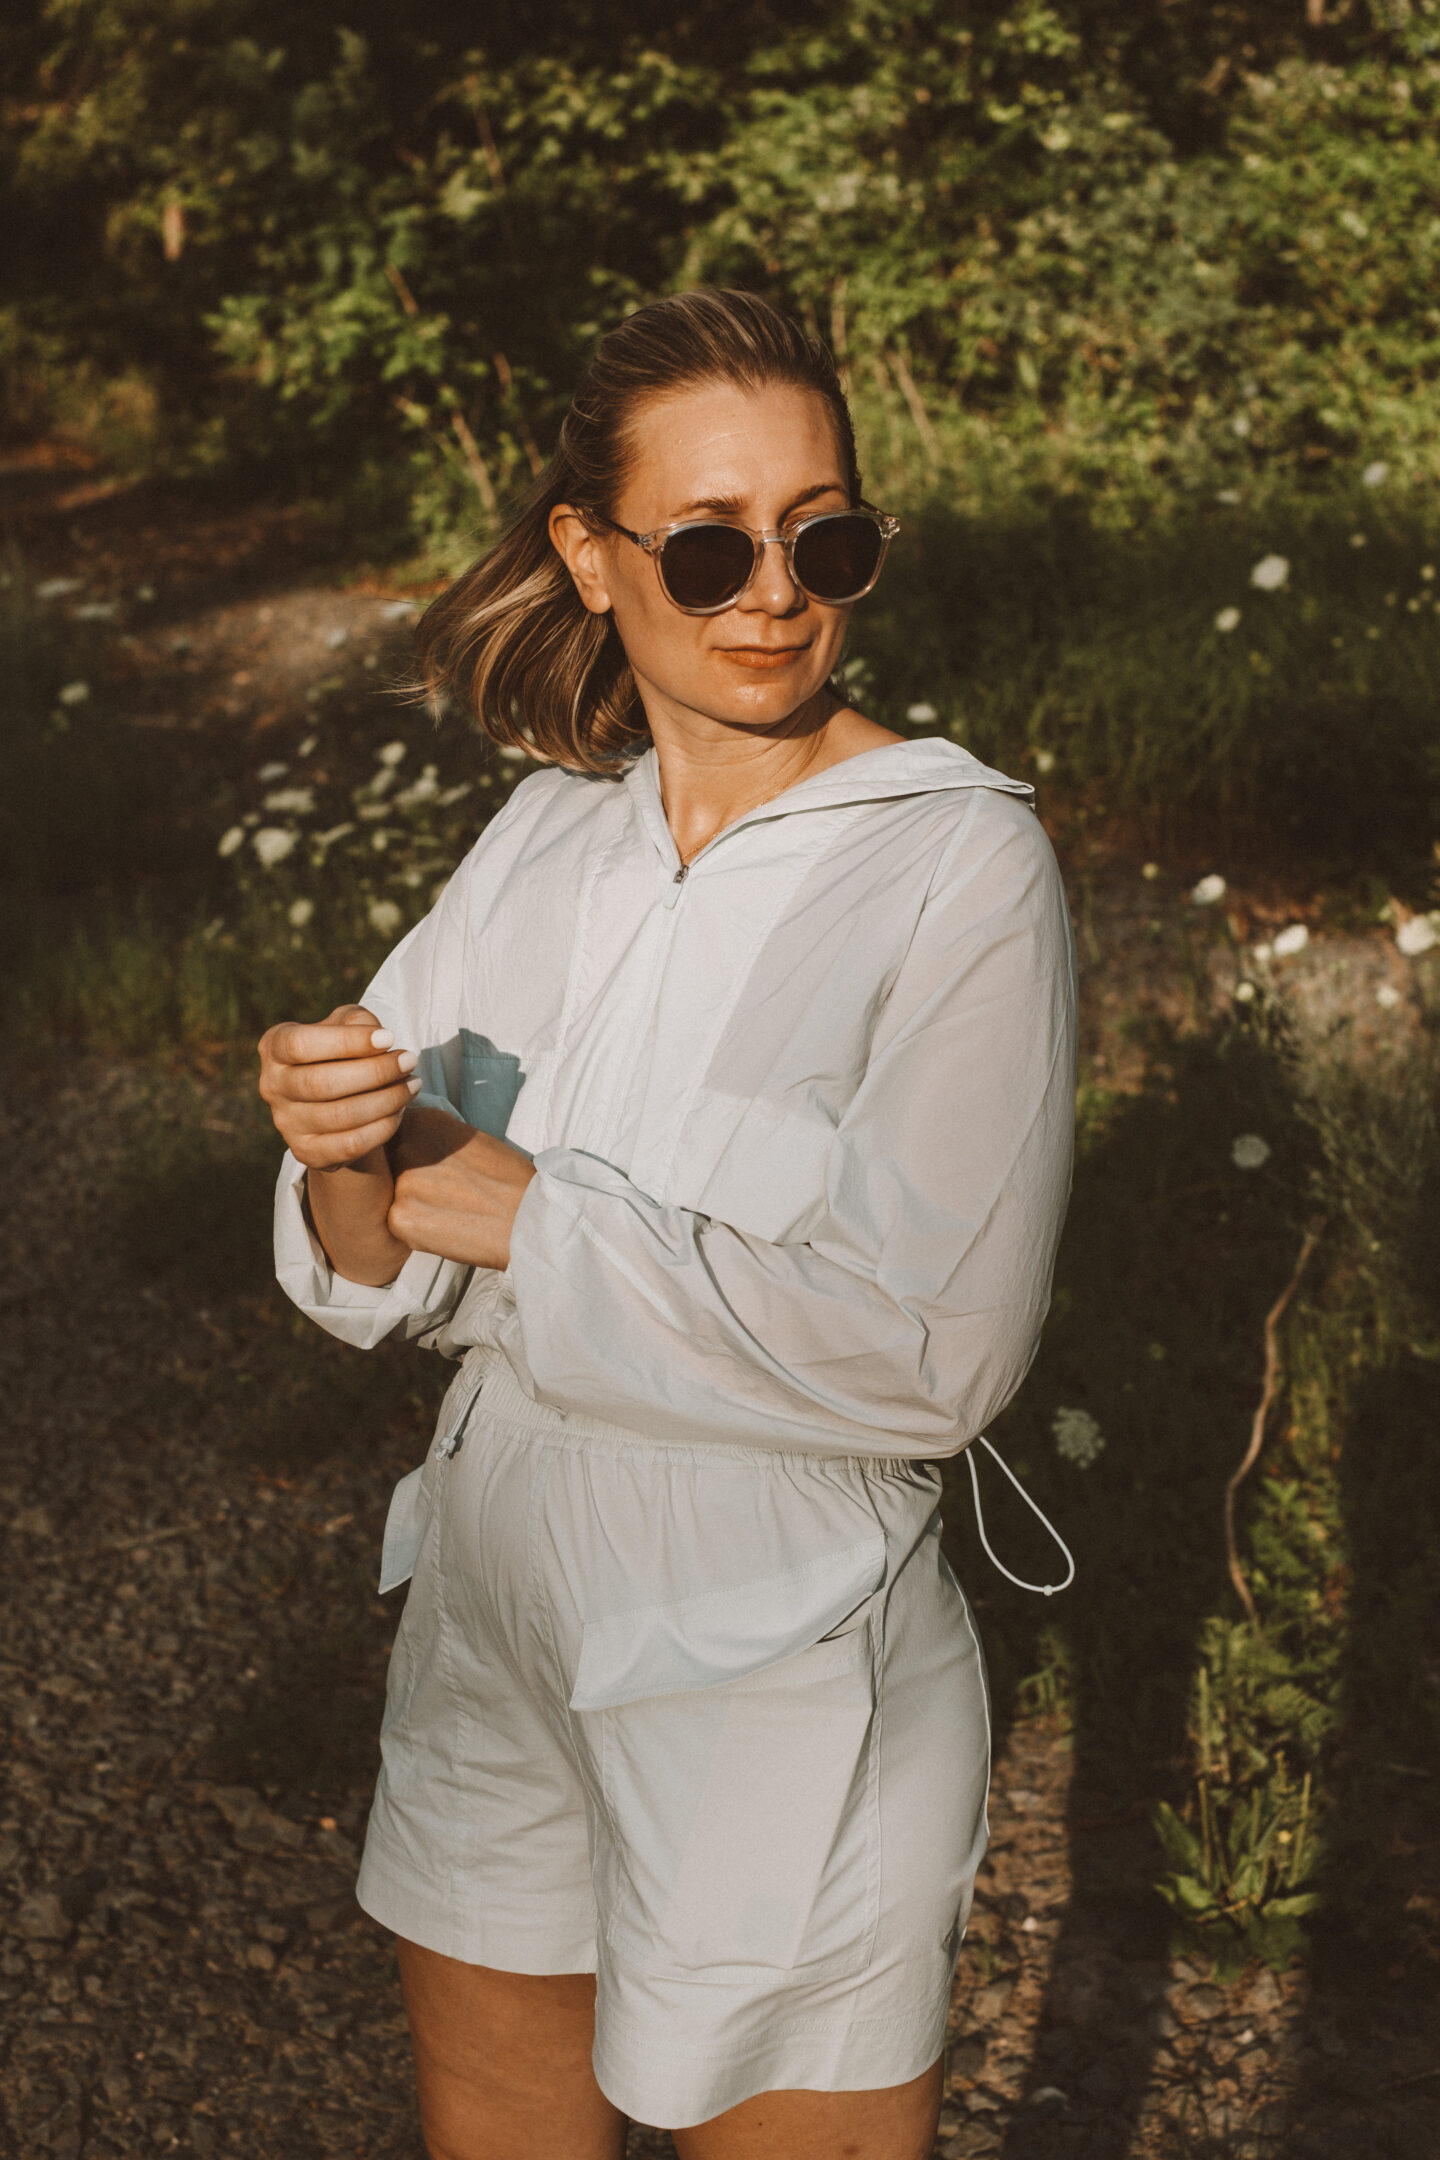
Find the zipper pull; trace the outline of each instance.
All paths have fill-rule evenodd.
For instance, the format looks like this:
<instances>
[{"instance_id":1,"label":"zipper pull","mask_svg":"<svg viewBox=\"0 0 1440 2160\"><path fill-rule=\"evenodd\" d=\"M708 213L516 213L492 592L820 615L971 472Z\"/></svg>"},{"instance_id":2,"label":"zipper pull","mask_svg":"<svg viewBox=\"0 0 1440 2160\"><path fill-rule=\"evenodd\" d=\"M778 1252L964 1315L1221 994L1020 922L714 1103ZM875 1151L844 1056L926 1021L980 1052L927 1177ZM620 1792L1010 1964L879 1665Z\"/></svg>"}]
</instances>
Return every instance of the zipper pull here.
<instances>
[{"instance_id":1,"label":"zipper pull","mask_svg":"<svg viewBox=\"0 0 1440 2160\"><path fill-rule=\"evenodd\" d=\"M687 879L690 866L688 862L682 862L675 875L672 882L678 886L683 884Z\"/></svg>"}]
</instances>

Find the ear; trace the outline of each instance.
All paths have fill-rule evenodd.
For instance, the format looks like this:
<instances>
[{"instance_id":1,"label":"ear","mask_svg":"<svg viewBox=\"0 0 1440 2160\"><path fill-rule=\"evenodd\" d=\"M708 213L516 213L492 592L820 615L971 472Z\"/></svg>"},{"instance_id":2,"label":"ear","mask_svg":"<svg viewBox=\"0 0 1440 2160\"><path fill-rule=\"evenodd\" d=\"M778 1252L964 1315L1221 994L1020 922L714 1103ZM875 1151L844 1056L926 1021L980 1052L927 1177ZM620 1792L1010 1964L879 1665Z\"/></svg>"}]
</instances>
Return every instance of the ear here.
<instances>
[{"instance_id":1,"label":"ear","mask_svg":"<svg viewBox=\"0 0 1440 2160\"><path fill-rule=\"evenodd\" d=\"M597 615L609 613L612 607L602 535L596 533L573 505L561 502L551 511L548 524L550 538L565 564L585 609Z\"/></svg>"}]
</instances>

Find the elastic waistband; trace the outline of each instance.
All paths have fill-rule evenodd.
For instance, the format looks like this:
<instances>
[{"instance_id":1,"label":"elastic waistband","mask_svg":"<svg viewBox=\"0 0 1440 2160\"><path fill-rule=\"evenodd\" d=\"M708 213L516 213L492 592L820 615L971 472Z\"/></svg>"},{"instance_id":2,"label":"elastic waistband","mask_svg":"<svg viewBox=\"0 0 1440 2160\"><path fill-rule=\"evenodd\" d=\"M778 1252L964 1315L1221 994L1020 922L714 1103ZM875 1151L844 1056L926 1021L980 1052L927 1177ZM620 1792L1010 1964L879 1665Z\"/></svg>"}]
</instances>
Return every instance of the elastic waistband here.
<instances>
[{"instance_id":1,"label":"elastic waistband","mask_svg":"<svg viewBox=\"0 0 1440 2160\"><path fill-rule=\"evenodd\" d=\"M697 1444L662 1442L594 1417L537 1403L522 1389L508 1361L498 1351L471 1352L465 1367L467 1381L474 1377L457 1401L454 1423L458 1428L474 1410L482 1417L519 1430L541 1445L660 1461L685 1462L732 1460L795 1474L798 1469L860 1472L870 1477L923 1477L934 1482L935 1466L903 1456L831 1455L810 1451L731 1446L707 1441ZM484 1370L476 1375L472 1359Z\"/></svg>"}]
</instances>

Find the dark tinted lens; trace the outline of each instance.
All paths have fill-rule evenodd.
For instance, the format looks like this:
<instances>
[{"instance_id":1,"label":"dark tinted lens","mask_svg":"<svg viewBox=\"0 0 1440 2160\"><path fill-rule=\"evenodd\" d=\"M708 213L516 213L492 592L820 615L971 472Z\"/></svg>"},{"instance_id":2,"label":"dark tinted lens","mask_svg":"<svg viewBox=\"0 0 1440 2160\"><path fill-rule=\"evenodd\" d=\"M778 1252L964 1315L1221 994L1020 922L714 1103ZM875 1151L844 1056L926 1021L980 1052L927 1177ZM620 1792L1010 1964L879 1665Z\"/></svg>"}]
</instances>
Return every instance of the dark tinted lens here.
<instances>
[{"instance_id":1,"label":"dark tinted lens","mask_svg":"<svg viewBox=\"0 0 1440 2160\"><path fill-rule=\"evenodd\" d=\"M816 600L843 602L863 592L875 575L882 551L882 536L874 520L855 514L838 514L807 525L796 542L793 559L796 578Z\"/></svg>"},{"instance_id":2,"label":"dark tinted lens","mask_svg":"<svg viewBox=\"0 0 1440 2160\"><path fill-rule=\"evenodd\" d=\"M683 528L666 539L660 555L665 586L672 599L681 607L716 608L736 596L750 577L754 561L754 546L746 532L717 522Z\"/></svg>"}]
</instances>

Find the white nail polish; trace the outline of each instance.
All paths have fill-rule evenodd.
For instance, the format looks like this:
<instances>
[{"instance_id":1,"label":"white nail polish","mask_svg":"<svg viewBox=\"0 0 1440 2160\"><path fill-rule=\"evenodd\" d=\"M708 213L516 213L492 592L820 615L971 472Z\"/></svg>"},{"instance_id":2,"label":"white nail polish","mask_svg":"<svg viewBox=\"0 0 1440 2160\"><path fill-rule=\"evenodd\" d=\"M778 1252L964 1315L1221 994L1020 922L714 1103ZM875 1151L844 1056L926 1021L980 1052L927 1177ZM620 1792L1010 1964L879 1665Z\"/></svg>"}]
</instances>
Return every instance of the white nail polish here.
<instances>
[{"instance_id":1,"label":"white nail polish","mask_svg":"<svg viewBox=\"0 0 1440 2160\"><path fill-rule=\"evenodd\" d=\"M416 1076L409 1079L406 1084L409 1092L413 1095L419 1092L423 1084L421 1078Z\"/></svg>"},{"instance_id":2,"label":"white nail polish","mask_svg":"<svg viewBox=\"0 0 1440 2160\"><path fill-rule=\"evenodd\" d=\"M371 1043L373 1048L378 1051L388 1050L392 1047L394 1040L393 1034L389 1030L379 1029L373 1032L371 1036Z\"/></svg>"},{"instance_id":3,"label":"white nail polish","mask_svg":"<svg viewBox=\"0 0 1440 2160\"><path fill-rule=\"evenodd\" d=\"M407 1074L414 1071L418 1063L418 1058L414 1052L407 1050L401 1050L397 1056L397 1061L400 1071Z\"/></svg>"}]
</instances>

